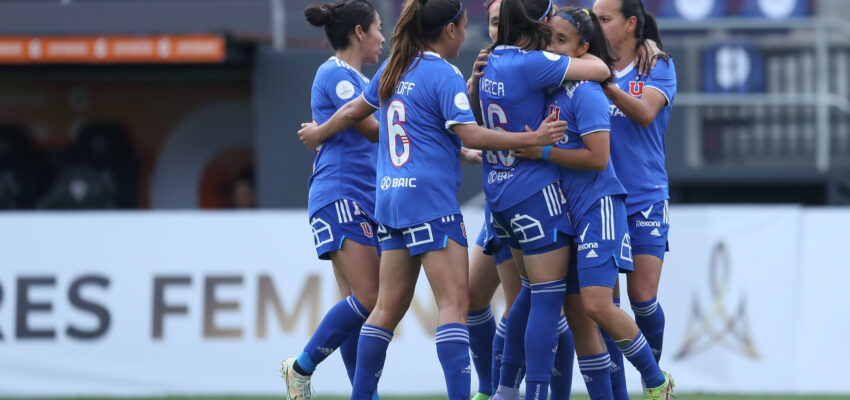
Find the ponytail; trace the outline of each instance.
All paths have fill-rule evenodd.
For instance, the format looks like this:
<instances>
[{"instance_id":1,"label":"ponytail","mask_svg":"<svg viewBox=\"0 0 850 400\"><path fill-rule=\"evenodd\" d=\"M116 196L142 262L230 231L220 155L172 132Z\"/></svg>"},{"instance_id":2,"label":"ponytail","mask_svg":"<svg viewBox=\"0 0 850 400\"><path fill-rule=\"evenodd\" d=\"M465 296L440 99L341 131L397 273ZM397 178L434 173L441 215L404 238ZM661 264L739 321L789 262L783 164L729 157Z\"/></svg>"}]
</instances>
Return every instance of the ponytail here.
<instances>
[{"instance_id":1,"label":"ponytail","mask_svg":"<svg viewBox=\"0 0 850 400\"><path fill-rule=\"evenodd\" d=\"M392 37L391 49L388 61L381 76L379 86L379 98L382 103L390 98L404 74L416 67L419 60L414 58L425 48L427 43L438 40L444 28L451 23L458 24L464 10L459 0L407 0L404 6Z\"/></svg>"},{"instance_id":2,"label":"ponytail","mask_svg":"<svg viewBox=\"0 0 850 400\"><path fill-rule=\"evenodd\" d=\"M637 21L635 32L636 46L638 50L643 46L648 53L647 39L655 42L658 48L663 52L663 46L656 20L653 15L645 11L642 0L621 0L621 13L626 20L634 16ZM668 61L669 57L665 52L659 55L663 60Z\"/></svg>"}]
</instances>

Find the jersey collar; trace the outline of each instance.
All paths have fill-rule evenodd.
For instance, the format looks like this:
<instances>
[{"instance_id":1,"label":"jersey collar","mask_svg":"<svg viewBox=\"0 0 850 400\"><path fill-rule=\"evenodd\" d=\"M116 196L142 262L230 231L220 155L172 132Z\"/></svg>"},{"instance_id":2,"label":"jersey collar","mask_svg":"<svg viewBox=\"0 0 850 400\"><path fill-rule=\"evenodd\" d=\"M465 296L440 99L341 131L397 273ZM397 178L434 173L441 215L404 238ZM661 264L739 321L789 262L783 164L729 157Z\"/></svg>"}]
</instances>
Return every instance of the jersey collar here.
<instances>
[{"instance_id":1,"label":"jersey collar","mask_svg":"<svg viewBox=\"0 0 850 400\"><path fill-rule=\"evenodd\" d=\"M631 63L622 70L620 71L614 71L615 78L619 79L625 76L631 72L634 68L634 61L631 62Z\"/></svg>"},{"instance_id":2,"label":"jersey collar","mask_svg":"<svg viewBox=\"0 0 850 400\"><path fill-rule=\"evenodd\" d=\"M439 53L438 53L431 51L425 51L421 53L423 54L421 55L427 55L435 57L439 59L443 59L442 58Z\"/></svg>"}]
</instances>

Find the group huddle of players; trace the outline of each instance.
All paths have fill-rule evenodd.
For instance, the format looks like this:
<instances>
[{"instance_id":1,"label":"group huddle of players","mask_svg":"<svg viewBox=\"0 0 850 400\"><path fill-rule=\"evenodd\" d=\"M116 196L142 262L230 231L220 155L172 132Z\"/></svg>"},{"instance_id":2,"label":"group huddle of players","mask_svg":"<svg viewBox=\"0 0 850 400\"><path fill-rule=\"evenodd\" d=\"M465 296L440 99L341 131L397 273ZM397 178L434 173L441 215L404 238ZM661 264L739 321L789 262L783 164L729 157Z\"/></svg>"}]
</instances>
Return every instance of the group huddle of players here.
<instances>
[{"instance_id":1,"label":"group huddle of players","mask_svg":"<svg viewBox=\"0 0 850 400\"><path fill-rule=\"evenodd\" d=\"M657 296L668 232L668 196L664 136L676 90L674 62L665 54L654 18L645 12L641 0L596 0L592 9L555 6L551 0L490 0L486 6L491 45L480 52L468 79L448 61L457 57L466 36L467 14L461 0L406 0L392 37L390 54L370 80L360 72L363 64L378 64L384 42L380 16L367 0L341 0L304 10L310 24L323 27L335 54L318 68L311 92L312 122L303 124L297 135L316 154L307 207L318 257L331 260L343 299L329 310L300 355L285 360L281 367L288 399L307 400L311 398L310 378L319 363L339 348L353 387L351 399L374 400L392 334L409 307L420 270L424 269L439 309L436 347L450 400L469 400L472 362L480 383L474 399L519 400L519 384L525 381L525 400L569 399L574 353L591 399L627 399L623 357L639 371L646 399L670 399L674 385L672 376L659 368L665 318ZM480 162L486 199L485 222L469 261L467 236L457 198L463 162ZM501 283L508 304L498 324L488 304ZM635 319L619 308L619 273L628 273L627 291Z\"/></svg>"}]
</instances>

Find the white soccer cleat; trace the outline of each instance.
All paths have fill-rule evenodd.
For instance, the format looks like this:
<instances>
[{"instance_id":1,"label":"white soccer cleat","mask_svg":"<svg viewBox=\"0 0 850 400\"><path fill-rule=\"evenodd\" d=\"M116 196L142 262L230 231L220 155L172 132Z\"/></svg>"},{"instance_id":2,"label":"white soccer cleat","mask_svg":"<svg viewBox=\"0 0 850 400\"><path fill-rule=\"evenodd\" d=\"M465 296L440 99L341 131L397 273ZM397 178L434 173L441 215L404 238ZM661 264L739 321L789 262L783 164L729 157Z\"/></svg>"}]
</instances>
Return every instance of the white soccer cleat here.
<instances>
[{"instance_id":1,"label":"white soccer cleat","mask_svg":"<svg viewBox=\"0 0 850 400\"><path fill-rule=\"evenodd\" d=\"M310 376L304 376L300 374L292 367L296 360L295 358L289 358L284 360L279 368L281 376L285 383L286 387L286 396L287 400L311 400L311 393Z\"/></svg>"}]
</instances>

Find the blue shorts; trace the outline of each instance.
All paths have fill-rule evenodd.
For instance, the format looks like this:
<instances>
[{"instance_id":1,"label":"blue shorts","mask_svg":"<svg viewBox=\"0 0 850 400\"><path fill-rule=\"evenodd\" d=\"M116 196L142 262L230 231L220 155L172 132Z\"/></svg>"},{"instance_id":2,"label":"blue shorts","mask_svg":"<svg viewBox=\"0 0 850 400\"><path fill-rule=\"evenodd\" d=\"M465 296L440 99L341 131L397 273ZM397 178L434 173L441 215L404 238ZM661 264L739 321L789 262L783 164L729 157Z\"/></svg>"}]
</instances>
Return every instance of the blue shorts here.
<instances>
[{"instance_id":1,"label":"blue shorts","mask_svg":"<svg viewBox=\"0 0 850 400\"><path fill-rule=\"evenodd\" d=\"M613 288L617 280L619 269L613 258L609 258L606 262L594 266L581 269L578 268L576 246L573 245L567 275L567 295L573 295L580 294L580 288L592 286L601 286Z\"/></svg>"},{"instance_id":2,"label":"blue shorts","mask_svg":"<svg viewBox=\"0 0 850 400\"><path fill-rule=\"evenodd\" d=\"M482 228L475 243L483 248L483 253L493 257L497 266L513 258L509 247L502 245L497 238L495 229L492 222L492 214L488 206L485 209L485 221L482 226Z\"/></svg>"},{"instance_id":3,"label":"blue shorts","mask_svg":"<svg viewBox=\"0 0 850 400\"><path fill-rule=\"evenodd\" d=\"M377 227L374 221L362 211L355 201L341 199L325 206L314 213L310 218L315 248L320 259L330 260L330 253L341 249L345 238L364 245L377 246L377 240L374 234Z\"/></svg>"},{"instance_id":4,"label":"blue shorts","mask_svg":"<svg viewBox=\"0 0 850 400\"><path fill-rule=\"evenodd\" d=\"M628 216L629 232L631 237L633 254L646 254L656 256L663 260L666 251L669 251L668 236L669 229L668 210L668 199L655 203L646 209Z\"/></svg>"},{"instance_id":5,"label":"blue shorts","mask_svg":"<svg viewBox=\"0 0 850 400\"><path fill-rule=\"evenodd\" d=\"M632 244L627 226L626 208L623 195L602 197L574 221L574 228L577 234L574 239L576 245L577 261L577 268L580 270L604 264L611 260L619 267L620 272L633 272L632 253Z\"/></svg>"},{"instance_id":6,"label":"blue shorts","mask_svg":"<svg viewBox=\"0 0 850 400\"><path fill-rule=\"evenodd\" d=\"M377 231L377 240L382 251L407 248L411 257L417 256L427 252L441 249L446 247L450 238L462 246L467 247L467 237L461 213L439 218L414 226L402 228L394 228L378 224Z\"/></svg>"},{"instance_id":7,"label":"blue shorts","mask_svg":"<svg viewBox=\"0 0 850 400\"><path fill-rule=\"evenodd\" d=\"M502 211L492 211L493 223L497 237L503 245L522 250L525 255L541 254L570 245L574 232L571 226L566 208L566 200L561 190L559 181L551 184L519 203Z\"/></svg>"}]
</instances>

